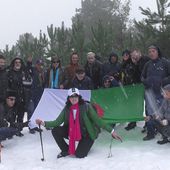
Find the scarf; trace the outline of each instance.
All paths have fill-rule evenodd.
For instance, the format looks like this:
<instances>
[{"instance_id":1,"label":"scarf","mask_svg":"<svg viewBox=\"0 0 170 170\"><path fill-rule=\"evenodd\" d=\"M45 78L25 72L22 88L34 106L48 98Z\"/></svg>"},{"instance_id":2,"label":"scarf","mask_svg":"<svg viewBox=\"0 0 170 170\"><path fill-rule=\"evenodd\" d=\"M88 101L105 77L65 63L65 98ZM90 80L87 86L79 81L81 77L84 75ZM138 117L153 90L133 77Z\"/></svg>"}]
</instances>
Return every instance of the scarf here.
<instances>
[{"instance_id":1,"label":"scarf","mask_svg":"<svg viewBox=\"0 0 170 170\"><path fill-rule=\"evenodd\" d=\"M81 140L81 135L80 124L79 119L80 115L78 103L74 105L73 104L70 108L69 121L69 154L74 155L75 153L75 141L77 141Z\"/></svg>"},{"instance_id":2,"label":"scarf","mask_svg":"<svg viewBox=\"0 0 170 170\"><path fill-rule=\"evenodd\" d=\"M59 70L57 67L55 77L54 76L54 71L52 68L50 71L50 88L56 89L57 87L58 89L58 78L59 74Z\"/></svg>"}]
</instances>

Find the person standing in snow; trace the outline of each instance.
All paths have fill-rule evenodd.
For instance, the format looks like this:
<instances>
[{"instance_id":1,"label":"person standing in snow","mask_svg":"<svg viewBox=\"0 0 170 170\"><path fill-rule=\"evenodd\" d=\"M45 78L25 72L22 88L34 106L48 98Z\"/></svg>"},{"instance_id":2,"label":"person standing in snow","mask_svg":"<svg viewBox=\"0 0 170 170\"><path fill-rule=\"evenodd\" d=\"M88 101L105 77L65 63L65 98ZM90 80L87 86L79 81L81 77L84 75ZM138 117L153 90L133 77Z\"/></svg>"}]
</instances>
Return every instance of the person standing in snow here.
<instances>
[{"instance_id":1,"label":"person standing in snow","mask_svg":"<svg viewBox=\"0 0 170 170\"><path fill-rule=\"evenodd\" d=\"M75 73L76 69L80 67L79 61L79 57L78 53L74 52L73 52L70 57L70 64L65 67L64 70L63 77L63 81L61 85L60 83L60 88L64 89L68 89L72 87L72 82L75 76Z\"/></svg>"},{"instance_id":2,"label":"person standing in snow","mask_svg":"<svg viewBox=\"0 0 170 170\"><path fill-rule=\"evenodd\" d=\"M51 65L49 69L47 70L46 77L46 88L59 89L64 87L60 86L61 85L63 81L63 77L64 69L62 68L60 59L56 56L53 56L51 60Z\"/></svg>"},{"instance_id":3,"label":"person standing in snow","mask_svg":"<svg viewBox=\"0 0 170 170\"><path fill-rule=\"evenodd\" d=\"M1 79L0 84L0 103L2 103L5 99L6 93L5 95L8 85L8 79L6 65L6 60L4 56L2 55L0 55L0 81Z\"/></svg>"},{"instance_id":4,"label":"person standing in snow","mask_svg":"<svg viewBox=\"0 0 170 170\"><path fill-rule=\"evenodd\" d=\"M76 72L75 77L72 82L72 87L78 88L80 90L92 90L94 86L93 85L91 78L86 75L85 70L83 67L80 67L76 69L75 74Z\"/></svg>"},{"instance_id":5,"label":"person standing in snow","mask_svg":"<svg viewBox=\"0 0 170 170\"><path fill-rule=\"evenodd\" d=\"M64 157L70 155L74 155L78 158L82 158L86 157L92 146L100 131L100 127L106 130L111 133L112 137L118 140L122 141L121 137L119 137L111 126L107 124L100 118L99 118L97 114L91 105L91 104L86 103L82 98L77 88L72 88L68 90L68 95L66 104L64 108L56 120L52 121L45 121L38 119L36 119L36 123L39 125L43 125L47 128L53 127L52 132L52 134L57 144L61 150L61 153L58 154L57 158ZM75 142L77 141L79 142L77 146L77 148L75 148ZM68 145L64 139L69 139L69 143ZM59 125L64 124L61 126Z\"/></svg>"}]
</instances>

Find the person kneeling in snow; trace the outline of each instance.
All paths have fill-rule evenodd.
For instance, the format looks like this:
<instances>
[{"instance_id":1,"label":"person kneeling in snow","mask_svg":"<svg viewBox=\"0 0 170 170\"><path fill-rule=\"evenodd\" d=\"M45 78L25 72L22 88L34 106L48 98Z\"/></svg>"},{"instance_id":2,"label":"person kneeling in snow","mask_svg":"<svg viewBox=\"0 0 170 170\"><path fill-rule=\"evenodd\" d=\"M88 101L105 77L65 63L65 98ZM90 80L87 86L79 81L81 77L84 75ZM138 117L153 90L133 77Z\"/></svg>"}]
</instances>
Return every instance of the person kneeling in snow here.
<instances>
[{"instance_id":1,"label":"person kneeling in snow","mask_svg":"<svg viewBox=\"0 0 170 170\"><path fill-rule=\"evenodd\" d=\"M149 128L154 130L155 127L160 134L161 134L163 139L159 141L156 142L159 144L164 144L170 142L169 137L170 139L170 84L166 85L165 85L162 90L164 99L161 106L157 112L152 115L153 116L148 117L149 121Z\"/></svg>"},{"instance_id":2,"label":"person kneeling in snow","mask_svg":"<svg viewBox=\"0 0 170 170\"><path fill-rule=\"evenodd\" d=\"M20 132L23 127L28 126L28 122L22 123L17 123L15 122L16 114L16 110L17 112L15 105L16 96L16 92L12 90L7 90L6 94L6 98L4 102L2 103L0 103L0 142L4 140L6 140L6 138L12 138L12 136L18 134L16 133Z\"/></svg>"},{"instance_id":3,"label":"person kneeling in snow","mask_svg":"<svg viewBox=\"0 0 170 170\"><path fill-rule=\"evenodd\" d=\"M103 120L100 118L98 116L91 104L86 103L82 98L77 88L72 88L68 90L68 95L66 104L63 110L55 121L45 121L38 119L36 119L36 123L39 125L43 125L47 128L51 127L55 127L52 130L52 134L56 142L61 150L61 152L57 157L57 158L64 157L68 155L74 155L78 158L82 158L86 157L96 138L97 138L101 127L111 133L112 137L118 140L122 141L121 137L117 135L110 125L105 124ZM77 148L75 149L75 141L79 141ZM65 142L64 138L69 139L69 145ZM63 123L65 123L61 126L59 126Z\"/></svg>"}]
</instances>

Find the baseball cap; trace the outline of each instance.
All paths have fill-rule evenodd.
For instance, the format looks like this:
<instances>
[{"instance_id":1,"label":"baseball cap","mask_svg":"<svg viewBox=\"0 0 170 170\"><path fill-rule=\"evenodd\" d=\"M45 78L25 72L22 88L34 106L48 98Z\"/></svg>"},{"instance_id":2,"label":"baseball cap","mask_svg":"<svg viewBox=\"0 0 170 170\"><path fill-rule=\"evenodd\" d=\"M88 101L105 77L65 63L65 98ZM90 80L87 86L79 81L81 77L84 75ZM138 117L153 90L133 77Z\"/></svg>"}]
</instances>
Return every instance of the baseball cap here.
<instances>
[{"instance_id":1,"label":"baseball cap","mask_svg":"<svg viewBox=\"0 0 170 170\"><path fill-rule=\"evenodd\" d=\"M77 95L79 95L80 94L78 89L76 88L70 88L68 91L68 96Z\"/></svg>"}]
</instances>

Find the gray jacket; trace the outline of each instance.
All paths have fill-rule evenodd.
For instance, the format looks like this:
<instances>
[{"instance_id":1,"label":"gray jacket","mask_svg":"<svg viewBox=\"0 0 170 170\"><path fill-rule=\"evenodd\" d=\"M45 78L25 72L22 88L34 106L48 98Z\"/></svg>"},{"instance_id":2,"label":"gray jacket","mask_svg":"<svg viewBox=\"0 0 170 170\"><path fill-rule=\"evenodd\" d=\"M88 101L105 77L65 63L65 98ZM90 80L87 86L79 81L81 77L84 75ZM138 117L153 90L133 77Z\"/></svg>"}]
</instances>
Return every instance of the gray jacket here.
<instances>
[{"instance_id":1,"label":"gray jacket","mask_svg":"<svg viewBox=\"0 0 170 170\"><path fill-rule=\"evenodd\" d=\"M159 111L159 115L161 119L167 119L170 124L170 100L167 100L165 99L162 104L162 106L161 106Z\"/></svg>"}]
</instances>

